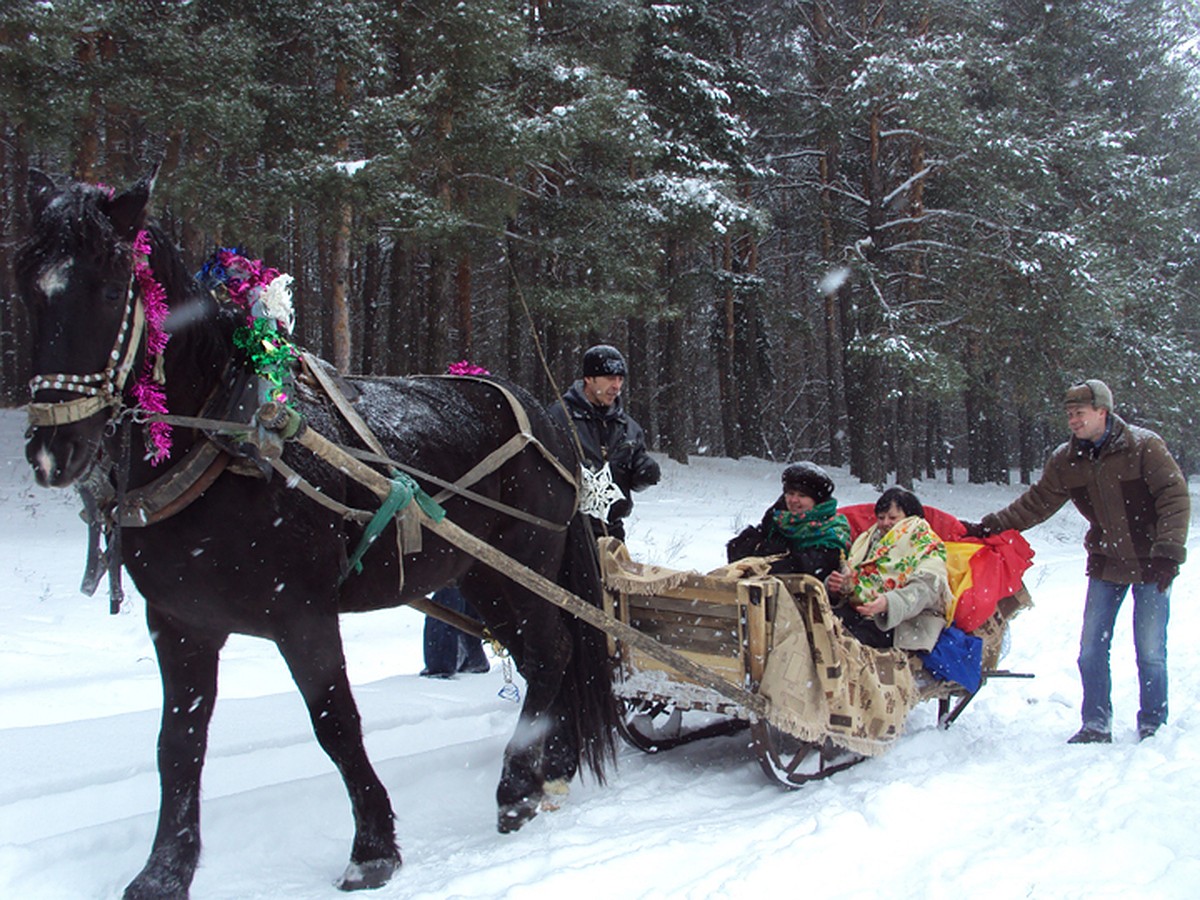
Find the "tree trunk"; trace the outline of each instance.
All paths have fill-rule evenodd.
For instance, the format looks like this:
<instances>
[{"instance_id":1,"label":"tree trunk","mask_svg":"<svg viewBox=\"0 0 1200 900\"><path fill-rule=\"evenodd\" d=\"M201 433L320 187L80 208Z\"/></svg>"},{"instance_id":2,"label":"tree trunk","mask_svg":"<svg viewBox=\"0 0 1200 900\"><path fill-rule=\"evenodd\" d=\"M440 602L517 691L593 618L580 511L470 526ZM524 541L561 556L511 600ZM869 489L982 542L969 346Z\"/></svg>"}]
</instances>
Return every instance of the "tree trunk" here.
<instances>
[{"instance_id":1,"label":"tree trunk","mask_svg":"<svg viewBox=\"0 0 1200 900\"><path fill-rule=\"evenodd\" d=\"M659 448L677 462L687 464L690 446L690 412L686 407L683 375L685 354L683 317L679 314L685 304L679 279L682 266L682 248L677 240L668 238L665 247L665 315L659 319L659 368L658 389L655 393L657 411Z\"/></svg>"},{"instance_id":2,"label":"tree trunk","mask_svg":"<svg viewBox=\"0 0 1200 900\"><path fill-rule=\"evenodd\" d=\"M11 280L13 243L6 239L0 239L0 295L10 301L0 304L0 369L6 405L23 403L30 399L25 385L31 370L29 355L29 325L24 304L15 301L15 286ZM0 113L0 189L0 200L3 204L4 213L0 218L4 238L15 232L22 232L29 217L27 198L29 161L27 156L23 126L9 127L7 115Z\"/></svg>"},{"instance_id":3,"label":"tree trunk","mask_svg":"<svg viewBox=\"0 0 1200 900\"><path fill-rule=\"evenodd\" d=\"M407 246L401 241L397 241L391 252L389 287L387 301L389 339L386 351L385 373L392 375L403 375L412 372L413 349L416 339L414 326L414 298L416 294L413 283L412 259Z\"/></svg>"},{"instance_id":4,"label":"tree trunk","mask_svg":"<svg viewBox=\"0 0 1200 900\"><path fill-rule=\"evenodd\" d=\"M455 274L455 301L457 338L455 355L458 360L470 360L473 354L472 283L471 254L470 250L464 250L459 258Z\"/></svg>"},{"instance_id":5,"label":"tree trunk","mask_svg":"<svg viewBox=\"0 0 1200 900\"><path fill-rule=\"evenodd\" d=\"M350 246L353 211L350 202L339 202L333 239L332 258L332 290L330 300L333 364L339 372L345 373L351 370L351 325L349 288L351 251ZM334 94L340 106L348 102L348 83L345 65L339 65ZM341 139L338 148L338 156L343 157L348 151L348 141Z\"/></svg>"},{"instance_id":6,"label":"tree trunk","mask_svg":"<svg viewBox=\"0 0 1200 900\"><path fill-rule=\"evenodd\" d=\"M918 420L920 405L911 395L911 388L908 378L903 378L900 392L895 404L896 412L896 422L893 434L893 445L895 464L895 483L912 490L916 477L914 427Z\"/></svg>"},{"instance_id":7,"label":"tree trunk","mask_svg":"<svg viewBox=\"0 0 1200 900\"><path fill-rule=\"evenodd\" d=\"M626 380L626 389L624 404L627 411L645 430L648 446L657 446L653 398L657 396L655 368L651 361L649 325L644 318L637 317L628 320L626 329L628 336L625 349L625 353L629 374ZM587 343L592 344L602 341L619 344L618 338L595 333Z\"/></svg>"},{"instance_id":8,"label":"tree trunk","mask_svg":"<svg viewBox=\"0 0 1200 900\"><path fill-rule=\"evenodd\" d=\"M736 332L736 320L735 295L732 285L727 283L722 289L721 296L717 311L719 332L717 339L717 350L719 402L725 456L736 459L742 455L740 436L738 432L738 401L735 377L734 361ZM732 253L731 238L727 233L722 250L722 271L729 273L732 268Z\"/></svg>"},{"instance_id":9,"label":"tree trunk","mask_svg":"<svg viewBox=\"0 0 1200 900\"><path fill-rule=\"evenodd\" d=\"M448 290L445 257L442 247L435 247L430 250L427 282L422 313L422 338L417 359L418 371L425 373L441 372L446 365L441 324L442 312L448 307Z\"/></svg>"},{"instance_id":10,"label":"tree trunk","mask_svg":"<svg viewBox=\"0 0 1200 900\"><path fill-rule=\"evenodd\" d=\"M846 382L847 404L851 442L851 471L864 481L882 487L887 474L884 451L883 406L884 401L882 361L877 353L871 349L858 352L848 359ZM861 253L867 278L882 271L882 226L886 220L882 202L884 195L884 174L881 156L881 115L879 109L873 109L868 121L869 151L864 177L864 193L867 199L867 233ZM853 286L858 303L855 321L858 340L876 341L879 336L882 314L872 283Z\"/></svg>"},{"instance_id":11,"label":"tree trunk","mask_svg":"<svg viewBox=\"0 0 1200 900\"><path fill-rule=\"evenodd\" d=\"M376 374L383 371L383 348L387 346L387 331L380 297L383 272L383 255L378 241L372 240L366 244L362 264L362 314L363 322L361 371L368 374Z\"/></svg>"},{"instance_id":12,"label":"tree trunk","mask_svg":"<svg viewBox=\"0 0 1200 900\"><path fill-rule=\"evenodd\" d=\"M1034 446L1035 436L1034 421L1025 411L1019 411L1017 416L1018 430L1018 442L1019 482L1024 485L1032 484L1032 473L1037 461Z\"/></svg>"},{"instance_id":13,"label":"tree trunk","mask_svg":"<svg viewBox=\"0 0 1200 900\"><path fill-rule=\"evenodd\" d=\"M79 123L73 172L74 177L80 181L95 182L99 150L99 120L102 104L100 93L98 88L91 91L88 97L87 106ZM96 65L98 33L84 33L77 38L76 53L76 61L81 70L87 71ZM95 83L94 77L89 80Z\"/></svg>"}]
</instances>

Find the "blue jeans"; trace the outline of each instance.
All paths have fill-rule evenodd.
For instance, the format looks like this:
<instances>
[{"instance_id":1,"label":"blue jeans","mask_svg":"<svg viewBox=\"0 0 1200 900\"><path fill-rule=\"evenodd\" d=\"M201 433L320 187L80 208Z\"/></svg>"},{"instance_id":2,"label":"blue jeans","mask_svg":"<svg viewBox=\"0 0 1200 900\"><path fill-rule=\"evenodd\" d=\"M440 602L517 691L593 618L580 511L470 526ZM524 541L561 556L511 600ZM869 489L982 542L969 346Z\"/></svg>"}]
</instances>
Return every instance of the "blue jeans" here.
<instances>
[{"instance_id":1,"label":"blue jeans","mask_svg":"<svg viewBox=\"0 0 1200 900\"><path fill-rule=\"evenodd\" d=\"M434 675L451 675L458 672L486 670L488 662L479 638L465 633L452 626L427 615L423 635L424 673ZM432 599L450 610L461 613L478 620L476 614L456 587L444 587L433 594Z\"/></svg>"},{"instance_id":2,"label":"blue jeans","mask_svg":"<svg viewBox=\"0 0 1200 900\"><path fill-rule=\"evenodd\" d=\"M1106 732L1111 731L1112 710L1111 701L1110 649L1117 613L1131 586L1134 600L1133 627L1140 690L1140 707L1137 718L1138 727L1159 727L1167 721L1167 689L1168 685L1166 643L1170 590L1160 591L1155 583L1121 584L1089 578L1078 663L1083 685L1082 721L1083 727Z\"/></svg>"}]
</instances>

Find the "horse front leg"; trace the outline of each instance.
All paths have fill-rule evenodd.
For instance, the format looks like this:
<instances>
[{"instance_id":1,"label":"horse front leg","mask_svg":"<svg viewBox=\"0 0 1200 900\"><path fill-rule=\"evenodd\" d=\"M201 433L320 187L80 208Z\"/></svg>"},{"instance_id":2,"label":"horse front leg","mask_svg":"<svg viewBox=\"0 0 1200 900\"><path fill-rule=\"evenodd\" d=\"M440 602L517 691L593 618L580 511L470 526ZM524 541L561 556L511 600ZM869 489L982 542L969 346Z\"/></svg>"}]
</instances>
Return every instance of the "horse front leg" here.
<instances>
[{"instance_id":1,"label":"horse front leg","mask_svg":"<svg viewBox=\"0 0 1200 900\"><path fill-rule=\"evenodd\" d=\"M181 900L187 897L200 853L200 779L206 751L208 730L216 698L219 653L226 637L198 637L175 626L170 620L148 607L147 620L158 660L163 689L163 701L157 755L161 791L158 824L151 853L143 869L123 892L126 900Z\"/></svg>"},{"instance_id":2,"label":"horse front leg","mask_svg":"<svg viewBox=\"0 0 1200 900\"><path fill-rule=\"evenodd\" d=\"M342 776L351 801L355 824L355 835L349 864L337 885L345 891L379 887L387 883L402 862L396 842L393 810L387 792L368 759L364 745L360 717L347 677L343 649L336 615L309 617L300 622L289 623L287 634L277 640L277 645L306 703L317 739Z\"/></svg>"}]
</instances>

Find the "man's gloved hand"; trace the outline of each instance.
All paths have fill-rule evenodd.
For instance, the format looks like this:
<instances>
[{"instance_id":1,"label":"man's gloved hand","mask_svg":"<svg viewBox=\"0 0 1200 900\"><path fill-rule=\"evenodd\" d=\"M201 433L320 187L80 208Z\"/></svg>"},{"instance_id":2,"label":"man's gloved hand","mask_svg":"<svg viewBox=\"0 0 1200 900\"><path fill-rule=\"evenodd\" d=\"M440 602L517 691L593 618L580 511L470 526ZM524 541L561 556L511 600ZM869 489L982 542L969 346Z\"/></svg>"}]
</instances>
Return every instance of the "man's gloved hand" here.
<instances>
[{"instance_id":1,"label":"man's gloved hand","mask_svg":"<svg viewBox=\"0 0 1200 900\"><path fill-rule=\"evenodd\" d=\"M1159 592L1165 592L1179 573L1179 563L1163 557L1156 557L1151 560L1150 566L1153 579Z\"/></svg>"},{"instance_id":2,"label":"man's gloved hand","mask_svg":"<svg viewBox=\"0 0 1200 900\"><path fill-rule=\"evenodd\" d=\"M657 462L645 452L634 458L632 469L632 490L640 490L658 483L661 477L661 471Z\"/></svg>"},{"instance_id":3,"label":"man's gloved hand","mask_svg":"<svg viewBox=\"0 0 1200 900\"><path fill-rule=\"evenodd\" d=\"M991 536L993 533L991 529L987 528L980 523L966 521L962 521L967 536L973 538L982 539Z\"/></svg>"}]
</instances>

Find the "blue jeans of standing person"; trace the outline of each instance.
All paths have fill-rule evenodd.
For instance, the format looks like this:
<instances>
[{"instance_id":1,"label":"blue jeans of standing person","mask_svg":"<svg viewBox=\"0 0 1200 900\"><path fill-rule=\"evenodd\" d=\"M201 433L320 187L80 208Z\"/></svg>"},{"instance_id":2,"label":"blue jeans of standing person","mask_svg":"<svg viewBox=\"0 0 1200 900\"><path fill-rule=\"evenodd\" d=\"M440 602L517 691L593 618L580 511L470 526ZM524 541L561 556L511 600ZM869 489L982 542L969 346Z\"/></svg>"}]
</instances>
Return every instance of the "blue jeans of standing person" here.
<instances>
[{"instance_id":1,"label":"blue jeans of standing person","mask_svg":"<svg viewBox=\"0 0 1200 900\"><path fill-rule=\"evenodd\" d=\"M1140 692L1140 707L1137 718L1138 729L1155 729L1166 722L1168 685L1166 643L1170 590L1160 591L1155 583L1121 584L1089 578L1078 663L1083 686L1082 723L1085 728L1110 733L1112 716L1111 695L1110 648L1117 614L1126 595L1132 587L1133 599L1133 627Z\"/></svg>"},{"instance_id":2,"label":"blue jeans of standing person","mask_svg":"<svg viewBox=\"0 0 1200 900\"><path fill-rule=\"evenodd\" d=\"M423 635L423 643L425 667L420 675L439 677L448 677L460 672L482 673L489 670L489 664L479 638L427 615ZM432 597L434 601L450 610L478 619L457 587L449 586L436 591Z\"/></svg>"}]
</instances>

